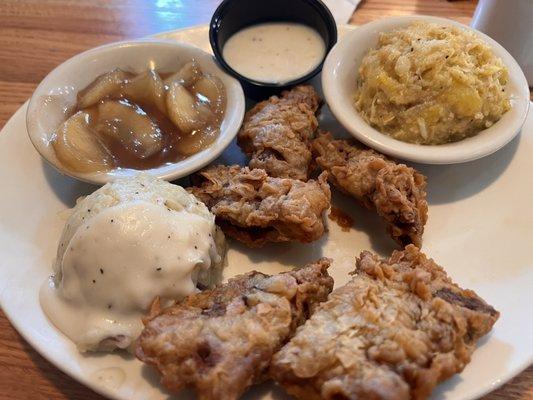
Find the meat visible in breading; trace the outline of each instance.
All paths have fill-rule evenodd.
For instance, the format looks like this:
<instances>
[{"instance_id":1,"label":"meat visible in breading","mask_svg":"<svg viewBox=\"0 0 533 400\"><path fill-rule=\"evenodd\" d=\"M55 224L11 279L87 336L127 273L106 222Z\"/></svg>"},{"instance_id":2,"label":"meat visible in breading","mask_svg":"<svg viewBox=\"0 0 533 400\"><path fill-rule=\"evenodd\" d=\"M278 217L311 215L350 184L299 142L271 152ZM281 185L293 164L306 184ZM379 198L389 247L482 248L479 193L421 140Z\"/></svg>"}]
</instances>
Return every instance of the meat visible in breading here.
<instances>
[{"instance_id":1,"label":"meat visible in breading","mask_svg":"<svg viewBox=\"0 0 533 400\"><path fill-rule=\"evenodd\" d=\"M255 271L236 277L217 287L188 297L182 302L165 310L148 321L140 337L136 353L137 357L148 364L155 366L162 376L162 382L169 390L178 391L187 387L196 389L200 400L237 400L249 386L264 379L272 356L289 338L298 326L304 323L319 302L325 301L333 286L333 279L326 273L330 263L329 259L321 259L298 270L270 276Z\"/></svg>"},{"instance_id":2,"label":"meat visible in breading","mask_svg":"<svg viewBox=\"0 0 533 400\"><path fill-rule=\"evenodd\" d=\"M194 186L188 190L205 203L217 219L217 223L226 234L252 247L259 247L268 242L277 242L298 241L306 243L319 239L325 232L323 214L330 207L331 195L327 181L327 174L320 175L317 180L302 181L286 178L270 178L264 170L237 166L219 166L208 167L193 178Z\"/></svg>"},{"instance_id":3,"label":"meat visible in breading","mask_svg":"<svg viewBox=\"0 0 533 400\"><path fill-rule=\"evenodd\" d=\"M412 243L421 248L423 230L427 219L426 178L414 169L403 164L399 164L389 159L385 156L371 149L356 146L354 142L346 140L334 140L330 133L322 133L312 142L312 148L318 165L329 173L329 181L340 190L354 197L367 208L375 210L387 223L387 229L391 236L402 246Z\"/></svg>"},{"instance_id":4,"label":"meat visible in breading","mask_svg":"<svg viewBox=\"0 0 533 400\"><path fill-rule=\"evenodd\" d=\"M462 289L452 282L443 269L423 254L412 244L401 251L395 251L387 261L367 251L362 252L356 263L353 280L332 292L327 302L322 303L313 315L288 343L275 355L271 364L270 373L287 391L298 399L313 400L362 399L385 400L425 400L438 383L463 370L469 361L478 339L489 332L500 314L471 290Z\"/></svg>"},{"instance_id":5,"label":"meat visible in breading","mask_svg":"<svg viewBox=\"0 0 533 400\"><path fill-rule=\"evenodd\" d=\"M282 93L281 97L273 96L267 100L259 103L246 114L242 127L238 135L238 143L242 149L251 159L249 163L251 168L263 168L270 176L306 180L309 176L311 159L310 142L319 124L315 115L320 105L321 101L313 87L308 85L302 85Z\"/></svg>"}]
</instances>

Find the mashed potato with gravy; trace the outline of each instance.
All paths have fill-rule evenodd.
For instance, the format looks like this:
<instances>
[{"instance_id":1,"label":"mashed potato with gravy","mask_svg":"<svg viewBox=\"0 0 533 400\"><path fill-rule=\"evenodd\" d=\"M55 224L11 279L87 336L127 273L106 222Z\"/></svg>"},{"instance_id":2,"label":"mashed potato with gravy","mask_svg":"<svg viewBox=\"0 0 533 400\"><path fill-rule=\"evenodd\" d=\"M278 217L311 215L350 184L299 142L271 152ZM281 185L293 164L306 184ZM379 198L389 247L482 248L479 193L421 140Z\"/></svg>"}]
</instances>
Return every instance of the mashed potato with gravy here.
<instances>
[{"instance_id":1,"label":"mashed potato with gravy","mask_svg":"<svg viewBox=\"0 0 533 400\"><path fill-rule=\"evenodd\" d=\"M76 344L80 351L95 350L110 350L129 347L139 335L143 327L141 318L147 314L154 299L159 298L163 304L179 299L196 291L198 286L211 286L220 280L225 248L223 235L215 225L214 217L204 204L180 187L142 174L138 178L118 180L104 186L78 202L64 229L58 248L53 277L41 292L41 303L45 312L52 322Z\"/></svg>"},{"instance_id":2,"label":"mashed potato with gravy","mask_svg":"<svg viewBox=\"0 0 533 400\"><path fill-rule=\"evenodd\" d=\"M511 106L505 87L508 77L508 72L502 61L493 54L489 46L472 33L456 27L416 22L405 28L380 34L378 45L365 56L360 67L355 98L355 106L365 121L380 131L402 141L420 144L433 145L458 141L476 134L496 123Z\"/></svg>"}]
</instances>

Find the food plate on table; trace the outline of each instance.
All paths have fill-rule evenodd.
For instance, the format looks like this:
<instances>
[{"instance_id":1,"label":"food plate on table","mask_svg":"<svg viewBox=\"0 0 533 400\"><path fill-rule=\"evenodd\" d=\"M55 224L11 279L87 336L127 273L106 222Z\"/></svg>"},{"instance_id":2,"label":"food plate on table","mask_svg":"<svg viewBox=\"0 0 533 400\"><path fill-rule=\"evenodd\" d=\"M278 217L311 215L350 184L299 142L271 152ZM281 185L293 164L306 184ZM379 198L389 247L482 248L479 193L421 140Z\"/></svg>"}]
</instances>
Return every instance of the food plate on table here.
<instances>
[{"instance_id":1,"label":"food plate on table","mask_svg":"<svg viewBox=\"0 0 533 400\"><path fill-rule=\"evenodd\" d=\"M462 372L439 385L432 394L433 399L473 399L495 389L525 368L533 361L532 324L529 307L533 300L533 269L530 246L533 236L533 213L529 210L533 199L533 190L529 184L533 162L530 155L533 151L533 117L529 116L520 134L501 150L487 157L469 163L445 166L415 165L428 179L429 220L425 226L423 252L440 264L459 286L472 289L501 313L492 331L480 341L471 361ZM62 175L42 161L28 139L25 122L26 103L9 121L0 134L0 169L4 188L1 202L3 211L0 224L1 280L0 300L4 311L14 326L35 349L60 369L97 392L114 399L164 399L171 395L160 383L156 372L128 353L82 354L72 342L49 322L39 304L39 290L50 274L60 234L66 220L63 210L73 207L77 198L95 191L95 187ZM347 282L356 257L365 249L387 258L397 246L384 232L385 223L348 197L335 192L331 203L348 222L348 228L326 218L327 235L312 243L270 244L262 248L251 249L235 241L229 243L224 279L255 270L271 275L313 262L323 256L335 260L328 271L338 288ZM184 41L209 52L208 26L201 26L157 35L161 39ZM289 397L281 388L268 382L252 387L242 398L280 399ZM320 128L340 137L348 137L324 104L319 119ZM218 159L220 165L246 164L246 157L233 142ZM357 27L339 26L340 37ZM321 94L319 76L310 82ZM194 398L190 392L180 392L175 398Z\"/></svg>"}]
</instances>

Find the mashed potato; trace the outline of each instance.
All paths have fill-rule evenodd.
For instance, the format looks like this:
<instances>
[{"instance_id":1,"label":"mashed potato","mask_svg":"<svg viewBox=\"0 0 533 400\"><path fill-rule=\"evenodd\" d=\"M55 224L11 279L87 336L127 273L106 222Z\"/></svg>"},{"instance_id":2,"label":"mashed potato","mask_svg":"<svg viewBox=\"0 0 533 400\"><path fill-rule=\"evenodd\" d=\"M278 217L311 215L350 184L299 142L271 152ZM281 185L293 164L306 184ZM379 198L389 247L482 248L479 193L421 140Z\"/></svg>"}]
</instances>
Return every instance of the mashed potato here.
<instances>
[{"instance_id":1,"label":"mashed potato","mask_svg":"<svg viewBox=\"0 0 533 400\"><path fill-rule=\"evenodd\" d=\"M163 304L195 292L197 286L211 286L220 280L224 250L224 240L206 206L179 186L146 176L133 179L120 180L106 185L78 202L64 229L58 248L53 277L41 293L41 303L50 320L82 350L109 350L129 347L142 331L141 317L147 314L154 299L159 298Z\"/></svg>"},{"instance_id":2,"label":"mashed potato","mask_svg":"<svg viewBox=\"0 0 533 400\"><path fill-rule=\"evenodd\" d=\"M508 77L507 69L499 58L495 57L490 48L472 33L455 27L416 22L406 28L380 34L378 45L365 56L360 67L355 98L355 107L366 121L381 132L403 141L414 143L432 145L457 141L476 134L496 123L511 106L505 88Z\"/></svg>"}]
</instances>

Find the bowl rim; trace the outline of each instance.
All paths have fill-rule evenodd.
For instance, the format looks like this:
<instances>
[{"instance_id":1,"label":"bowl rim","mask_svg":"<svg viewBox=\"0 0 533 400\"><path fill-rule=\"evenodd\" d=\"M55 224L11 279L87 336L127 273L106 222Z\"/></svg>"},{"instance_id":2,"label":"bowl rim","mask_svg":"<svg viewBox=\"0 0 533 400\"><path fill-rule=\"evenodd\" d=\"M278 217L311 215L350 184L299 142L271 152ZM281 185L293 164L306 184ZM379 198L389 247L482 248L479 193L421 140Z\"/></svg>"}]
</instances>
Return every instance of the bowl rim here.
<instances>
[{"instance_id":1,"label":"bowl rim","mask_svg":"<svg viewBox=\"0 0 533 400\"><path fill-rule=\"evenodd\" d=\"M345 35L333 48L326 59L322 73L322 85L325 98L332 113L343 127L358 140L370 147L394 157L415 162L429 164L452 164L472 161L491 154L503 147L513 139L520 131L526 119L530 104L528 84L523 72L514 58L498 43L488 36L468 26L446 18L423 15L407 15L384 18L362 25ZM349 50L353 45L362 44L369 50L372 46L368 44L368 36L402 27L413 21L421 21L455 26L466 30L475 34L492 48L496 56L502 58L509 71L509 82L513 82L517 89L511 107L518 114L504 126L500 124L501 119L492 126L482 131L476 135L457 142L439 145L422 145L409 143L398 140L382 133L365 122L352 105L353 112L347 113L337 92L337 77L334 71L349 54ZM487 138L481 134L488 131L493 132L499 131L494 138ZM354 71L354 82L357 73Z\"/></svg>"},{"instance_id":2,"label":"bowl rim","mask_svg":"<svg viewBox=\"0 0 533 400\"><path fill-rule=\"evenodd\" d=\"M332 34L332 36L326 46L324 55L322 59L315 68L305 75L292 80L284 82L272 83L260 81L244 76L230 66L225 60L223 56L223 50L219 45L217 40L219 27L221 19L220 14L236 0L223 0L216 9L213 14L209 26L209 42L214 55L217 61L228 73L236 78L240 81L255 87L273 89L280 89L297 85L309 80L321 72L326 59L329 53L338 41L338 33L337 24L331 12L322 0L302 0L322 11L324 21ZM289 21L281 19L277 22Z\"/></svg>"},{"instance_id":3,"label":"bowl rim","mask_svg":"<svg viewBox=\"0 0 533 400\"><path fill-rule=\"evenodd\" d=\"M116 175L117 171L132 171L132 173L146 173L164 180L171 181L188 175L200 169L214 160L226 149L237 134L244 118L245 108L245 99L243 90L240 82L221 68L211 54L193 45L180 41L148 37L108 43L79 53L66 60L57 66L44 77L34 90L29 100L25 116L26 128L30 141L45 162L62 174L91 184L102 185L128 175ZM176 51L187 49L213 61L214 67L224 76L231 86L231 90L234 94L234 105L229 111L227 108L221 124L227 119L231 122L219 135L220 141L216 141L201 151L175 163L165 164L155 168L142 170L116 168L108 171L87 173L72 171L64 167L59 161L55 162L49 158L48 152L43 148L47 146L39 139L43 136L34 135L30 127L31 113L34 109L39 97L46 93L42 93L49 80L68 70L73 63L101 52L137 46L158 46L177 49ZM183 166L182 162L189 160L189 165ZM226 92L230 92L228 86L226 82Z\"/></svg>"}]
</instances>

